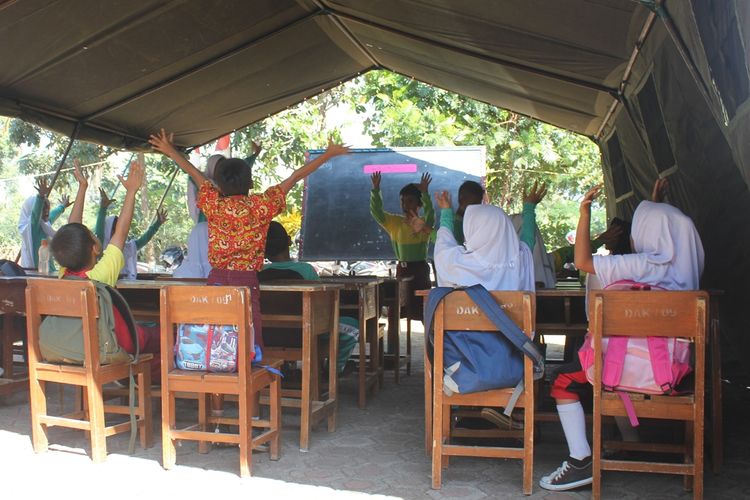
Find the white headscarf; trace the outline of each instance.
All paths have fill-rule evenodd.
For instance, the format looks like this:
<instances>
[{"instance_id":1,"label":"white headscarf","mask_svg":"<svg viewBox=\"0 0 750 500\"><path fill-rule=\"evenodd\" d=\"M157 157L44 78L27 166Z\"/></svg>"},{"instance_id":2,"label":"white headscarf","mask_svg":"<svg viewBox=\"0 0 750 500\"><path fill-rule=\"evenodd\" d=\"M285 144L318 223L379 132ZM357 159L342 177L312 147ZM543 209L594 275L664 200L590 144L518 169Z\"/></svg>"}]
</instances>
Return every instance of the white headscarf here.
<instances>
[{"instance_id":1,"label":"white headscarf","mask_svg":"<svg viewBox=\"0 0 750 500\"><path fill-rule=\"evenodd\" d=\"M37 194L26 199L22 206L18 222L18 229L21 236L21 255L20 266L26 268L34 268L36 260L34 252L31 217ZM44 221L40 219L39 224L44 233L50 238L54 236L56 232L48 221Z\"/></svg>"},{"instance_id":2,"label":"white headscarf","mask_svg":"<svg viewBox=\"0 0 750 500\"><path fill-rule=\"evenodd\" d=\"M542 235L537 226L535 233L535 244L533 252L533 258L536 283L544 283L543 287L548 288L555 288L556 280L554 269L554 264L551 256L547 252ZM512 214L508 216L512 222L516 232L519 236L523 223L523 214Z\"/></svg>"},{"instance_id":3,"label":"white headscarf","mask_svg":"<svg viewBox=\"0 0 750 500\"><path fill-rule=\"evenodd\" d=\"M196 224L191 231L187 243L187 254L183 261L178 268L174 270L173 277L178 278L207 278L209 273L212 268L208 261L208 222L201 222Z\"/></svg>"},{"instance_id":4,"label":"white headscarf","mask_svg":"<svg viewBox=\"0 0 750 500\"><path fill-rule=\"evenodd\" d=\"M193 182L188 182L187 197L187 202L188 210L192 219L197 223L198 222L200 210L198 209L196 204L197 200L197 188ZM213 179L216 164L222 159L226 159L222 154L215 154L208 158L204 171L204 175L209 179Z\"/></svg>"},{"instance_id":5,"label":"white headscarf","mask_svg":"<svg viewBox=\"0 0 750 500\"><path fill-rule=\"evenodd\" d=\"M125 264L123 269L120 274L131 280L137 278L137 246L134 240L128 239L125 243L123 250ZM105 220L103 248L106 248L110 241L112 233L112 229L116 216L108 216Z\"/></svg>"},{"instance_id":6,"label":"white headscarf","mask_svg":"<svg viewBox=\"0 0 750 500\"><path fill-rule=\"evenodd\" d=\"M634 212L631 234L635 253L630 255L594 256L594 264L595 272L604 287L615 281L627 279L672 290L694 290L699 288L699 282L704 264L704 252L700 237L691 219L675 207L668 204L642 201Z\"/></svg>"},{"instance_id":7,"label":"white headscarf","mask_svg":"<svg viewBox=\"0 0 750 500\"><path fill-rule=\"evenodd\" d=\"M469 286L480 283L489 290L534 290L534 275L533 258L529 247L519 240L512 223L509 218L501 208L490 205L471 205L466 208L463 221L465 241L464 246L458 245L451 231L445 228L439 228L435 249L435 261L439 286Z\"/></svg>"}]
</instances>

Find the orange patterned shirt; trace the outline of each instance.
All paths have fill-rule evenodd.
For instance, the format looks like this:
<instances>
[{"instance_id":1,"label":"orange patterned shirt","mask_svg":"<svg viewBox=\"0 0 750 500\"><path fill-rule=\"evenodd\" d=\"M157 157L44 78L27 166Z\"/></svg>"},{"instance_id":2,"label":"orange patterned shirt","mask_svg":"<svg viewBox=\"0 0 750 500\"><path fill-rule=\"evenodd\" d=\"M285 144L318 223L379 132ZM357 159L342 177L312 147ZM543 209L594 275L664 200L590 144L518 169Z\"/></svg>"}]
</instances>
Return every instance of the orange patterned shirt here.
<instances>
[{"instance_id":1,"label":"orange patterned shirt","mask_svg":"<svg viewBox=\"0 0 750 500\"><path fill-rule=\"evenodd\" d=\"M207 218L209 239L208 250L208 261L214 268L227 270L258 271L263 267L264 253L268 227L273 218L286 208L286 196L280 186L274 185L261 194L239 195L223 197L217 188L209 180L200 185L197 204Z\"/></svg>"}]
</instances>

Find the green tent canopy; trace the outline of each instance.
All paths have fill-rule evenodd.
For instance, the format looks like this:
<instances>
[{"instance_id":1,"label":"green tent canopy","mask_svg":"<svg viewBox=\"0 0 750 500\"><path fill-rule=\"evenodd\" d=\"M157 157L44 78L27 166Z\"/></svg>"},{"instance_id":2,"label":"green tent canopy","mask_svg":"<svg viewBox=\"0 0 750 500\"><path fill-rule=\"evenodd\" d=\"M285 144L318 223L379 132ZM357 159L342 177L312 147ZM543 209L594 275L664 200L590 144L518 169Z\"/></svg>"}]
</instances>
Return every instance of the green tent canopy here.
<instances>
[{"instance_id":1,"label":"green tent canopy","mask_svg":"<svg viewBox=\"0 0 750 500\"><path fill-rule=\"evenodd\" d=\"M724 288L722 325L729 353L750 353L750 321L743 313L750 281L750 80L746 47L750 45L750 9L747 2L708 0L215 0L89 0L0 0L0 114L16 117L85 140L127 149L147 149L146 137L161 127L174 132L181 146L199 145L255 122L371 69L383 68L592 137L601 147L609 214L628 218L639 201L648 197L655 178L670 177L670 201L696 220L706 251L705 287Z\"/></svg>"}]
</instances>

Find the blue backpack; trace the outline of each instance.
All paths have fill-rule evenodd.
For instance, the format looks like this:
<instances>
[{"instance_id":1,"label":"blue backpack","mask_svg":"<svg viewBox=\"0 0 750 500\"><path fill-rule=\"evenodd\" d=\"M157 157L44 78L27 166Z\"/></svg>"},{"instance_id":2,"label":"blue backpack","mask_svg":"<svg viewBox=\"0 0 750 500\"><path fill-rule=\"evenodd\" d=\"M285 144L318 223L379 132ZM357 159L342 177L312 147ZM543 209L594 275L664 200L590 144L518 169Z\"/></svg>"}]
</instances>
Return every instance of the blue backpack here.
<instances>
[{"instance_id":1,"label":"blue backpack","mask_svg":"<svg viewBox=\"0 0 750 500\"><path fill-rule=\"evenodd\" d=\"M466 331L445 331L444 336L444 388L448 391L464 394L494 389L515 387L519 396L523 388L523 355L527 356L534 362L534 379L540 379L544 373L544 358L532 341L504 312L489 292L481 284L465 288L438 287L430 291L425 309L425 330L429 338L428 347L430 351L434 340L432 321L438 304L450 293L457 290L464 290L488 318L494 323L498 330L496 336L488 332ZM505 409L509 414L512 410L512 406Z\"/></svg>"}]
</instances>

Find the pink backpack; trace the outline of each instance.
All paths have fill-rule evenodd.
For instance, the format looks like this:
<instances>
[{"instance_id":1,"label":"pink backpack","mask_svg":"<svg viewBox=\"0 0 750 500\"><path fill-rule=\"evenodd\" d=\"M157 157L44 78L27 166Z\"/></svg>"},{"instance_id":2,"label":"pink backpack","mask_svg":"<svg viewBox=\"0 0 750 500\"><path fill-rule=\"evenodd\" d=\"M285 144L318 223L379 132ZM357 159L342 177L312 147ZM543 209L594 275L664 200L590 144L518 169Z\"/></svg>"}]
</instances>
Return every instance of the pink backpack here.
<instances>
[{"instance_id":1,"label":"pink backpack","mask_svg":"<svg viewBox=\"0 0 750 500\"><path fill-rule=\"evenodd\" d=\"M637 427L638 423L632 403L626 393L630 392L646 394L676 394L675 388L692 370L690 363L690 343L677 338L658 337L634 338L612 336L601 339L604 356L602 370L602 384L605 389L618 392L624 403L632 425ZM594 374L594 354L591 338L587 335L584 345L579 351L580 362L589 382L593 384ZM607 286L604 290L664 290L663 288L621 279Z\"/></svg>"}]
</instances>

